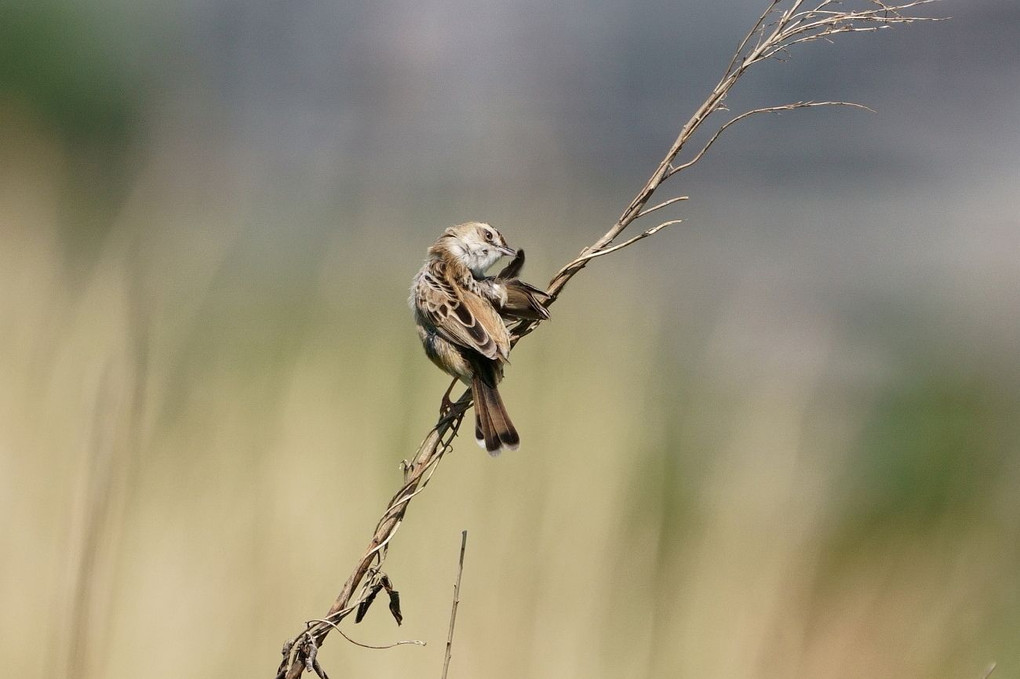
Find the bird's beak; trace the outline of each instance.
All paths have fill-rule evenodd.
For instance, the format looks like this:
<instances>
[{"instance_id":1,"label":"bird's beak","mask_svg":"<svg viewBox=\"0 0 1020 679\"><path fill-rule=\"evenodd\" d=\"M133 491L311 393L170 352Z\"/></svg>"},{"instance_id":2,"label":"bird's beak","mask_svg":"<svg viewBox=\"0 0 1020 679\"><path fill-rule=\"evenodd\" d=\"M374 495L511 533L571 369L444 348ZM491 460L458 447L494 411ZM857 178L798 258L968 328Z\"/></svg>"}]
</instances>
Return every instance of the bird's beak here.
<instances>
[{"instance_id":1,"label":"bird's beak","mask_svg":"<svg viewBox=\"0 0 1020 679\"><path fill-rule=\"evenodd\" d=\"M501 246L496 249L504 256L512 257L516 256L517 252L516 250L507 246Z\"/></svg>"}]
</instances>

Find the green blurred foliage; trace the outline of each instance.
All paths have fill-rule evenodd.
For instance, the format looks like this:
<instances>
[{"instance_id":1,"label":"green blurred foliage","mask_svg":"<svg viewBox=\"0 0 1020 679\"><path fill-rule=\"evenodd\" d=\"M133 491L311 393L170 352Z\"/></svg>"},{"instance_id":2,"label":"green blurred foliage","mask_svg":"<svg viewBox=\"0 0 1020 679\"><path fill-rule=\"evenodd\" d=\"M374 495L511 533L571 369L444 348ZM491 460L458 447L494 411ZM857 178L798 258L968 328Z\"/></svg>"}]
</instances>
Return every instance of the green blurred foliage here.
<instances>
[{"instance_id":1,"label":"green blurred foliage","mask_svg":"<svg viewBox=\"0 0 1020 679\"><path fill-rule=\"evenodd\" d=\"M101 149L123 148L130 138L139 103L136 82L132 81L123 50L104 27L108 17L91 5L60 0L41 0L37 2L6 3L0 25L0 89L6 97L21 101L56 130L71 145L87 145L93 153Z\"/></svg>"},{"instance_id":2,"label":"green blurred foliage","mask_svg":"<svg viewBox=\"0 0 1020 679\"><path fill-rule=\"evenodd\" d=\"M86 253L96 254L103 238L108 234L110 209L116 209L131 184L130 177L144 99L141 72L123 44L123 22L94 5L62 0L41 0L37 2L8 2L0 12L0 110L10 109L51 131L65 148L70 171L66 175L63 229L69 252L76 254L70 261L79 264Z\"/></svg>"},{"instance_id":3,"label":"green blurred foliage","mask_svg":"<svg viewBox=\"0 0 1020 679\"><path fill-rule=\"evenodd\" d=\"M919 365L909 370L902 383L892 385L878 398L862 435L859 478L853 486L864 507L861 516L864 532L876 531L889 524L903 522L911 531L939 525L951 515L964 516L979 508L983 501L981 492L997 478L1004 451L996 445L1002 423L996 421L999 412L1017 405L1015 401L996 402L995 384L981 383L980 375L955 375L952 366Z\"/></svg>"}]
</instances>

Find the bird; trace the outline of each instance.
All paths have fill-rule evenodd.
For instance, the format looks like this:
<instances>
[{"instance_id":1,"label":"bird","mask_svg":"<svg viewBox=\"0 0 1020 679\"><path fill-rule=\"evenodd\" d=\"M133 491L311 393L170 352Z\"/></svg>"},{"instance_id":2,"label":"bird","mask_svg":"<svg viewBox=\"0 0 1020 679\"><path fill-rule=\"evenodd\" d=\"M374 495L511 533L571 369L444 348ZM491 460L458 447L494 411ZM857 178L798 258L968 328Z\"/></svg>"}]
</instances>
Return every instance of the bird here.
<instances>
[{"instance_id":1,"label":"bird","mask_svg":"<svg viewBox=\"0 0 1020 679\"><path fill-rule=\"evenodd\" d=\"M467 222L446 229L428 249L425 263L413 279L409 301L423 347L428 358L442 370L470 387L475 407L475 439L490 455L496 456L505 450L516 450L520 443L519 435L508 414L498 389L504 366L508 363L511 343L507 322L547 319L549 297L544 292L522 281L518 277L524 262L524 252L511 248L498 230L484 222ZM496 277L487 277L486 271L504 256L514 258ZM444 406L448 407L448 399L444 397Z\"/></svg>"}]
</instances>

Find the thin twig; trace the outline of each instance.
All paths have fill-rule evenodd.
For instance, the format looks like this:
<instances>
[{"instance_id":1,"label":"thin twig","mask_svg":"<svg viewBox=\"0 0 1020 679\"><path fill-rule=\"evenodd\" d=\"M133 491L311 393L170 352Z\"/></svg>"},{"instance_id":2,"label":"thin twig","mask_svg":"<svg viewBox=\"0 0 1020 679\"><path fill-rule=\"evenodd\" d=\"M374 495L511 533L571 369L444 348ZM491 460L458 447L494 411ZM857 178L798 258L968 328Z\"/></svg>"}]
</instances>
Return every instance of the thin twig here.
<instances>
[{"instance_id":1,"label":"thin twig","mask_svg":"<svg viewBox=\"0 0 1020 679\"><path fill-rule=\"evenodd\" d=\"M652 235L669 226L682 223L682 219L677 219L662 223L643 232L633 237L626 241L610 247L596 251L591 251L578 257L569 264L565 268L573 266L574 264L586 261L609 254L629 246L636 242Z\"/></svg>"},{"instance_id":2,"label":"thin twig","mask_svg":"<svg viewBox=\"0 0 1020 679\"><path fill-rule=\"evenodd\" d=\"M778 113L803 108L830 106L843 106L861 109L874 113L873 109L858 103L838 101L809 102L796 102L787 104L754 109L743 113L733 118L719 128L691 160L672 168L667 176L671 176L688 168L695 164L727 129L738 122L755 115L769 113Z\"/></svg>"},{"instance_id":3,"label":"thin twig","mask_svg":"<svg viewBox=\"0 0 1020 679\"><path fill-rule=\"evenodd\" d=\"M447 679L448 670L452 653L452 644L457 611L459 603L459 594L464 565L464 561L467 538L467 531L463 530L462 536L459 559L457 579L454 588L454 592L444 662L442 674L442 679Z\"/></svg>"},{"instance_id":4,"label":"thin twig","mask_svg":"<svg viewBox=\"0 0 1020 679\"><path fill-rule=\"evenodd\" d=\"M404 645L409 645L426 646L427 642L420 640L403 640L395 642L391 644L381 646L365 644L357 641L353 639L348 635L336 624L326 619L314 619L307 622L306 624L310 625L314 623L319 623L329 625L349 642L357 646L368 649L377 650L385 650Z\"/></svg>"},{"instance_id":5,"label":"thin twig","mask_svg":"<svg viewBox=\"0 0 1020 679\"><path fill-rule=\"evenodd\" d=\"M681 201L685 201L689 200L689 196L679 196L667 200L652 207L644 209L638 214L636 218L640 218Z\"/></svg>"}]
</instances>

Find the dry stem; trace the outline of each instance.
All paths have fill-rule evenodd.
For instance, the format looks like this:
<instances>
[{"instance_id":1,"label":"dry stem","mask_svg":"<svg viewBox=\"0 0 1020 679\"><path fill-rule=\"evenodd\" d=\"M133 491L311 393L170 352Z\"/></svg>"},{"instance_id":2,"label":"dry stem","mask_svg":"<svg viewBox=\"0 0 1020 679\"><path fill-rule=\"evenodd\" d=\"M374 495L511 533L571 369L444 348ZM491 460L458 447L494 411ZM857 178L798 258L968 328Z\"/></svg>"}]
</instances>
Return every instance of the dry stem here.
<instances>
[{"instance_id":1,"label":"dry stem","mask_svg":"<svg viewBox=\"0 0 1020 679\"><path fill-rule=\"evenodd\" d=\"M458 571L454 591L444 662L442 674L442 679L447 679L449 666L452 655L452 646L457 610L459 604L460 588L464 565L467 537L467 531L463 530L462 536L458 566Z\"/></svg>"},{"instance_id":2,"label":"dry stem","mask_svg":"<svg viewBox=\"0 0 1020 679\"><path fill-rule=\"evenodd\" d=\"M793 45L832 38L836 34L874 31L905 23L937 20L903 13L938 0L919 0L891 5L879 0L859 0L845 3L838 0L772 0L737 48L722 78L686 123L653 174L610 229L554 275L547 289L553 303L573 276L594 259L621 250L681 220L664 221L617 245L613 243L635 220L687 199L679 195L647 208L648 201L664 181L694 166L727 128L753 115L824 106L866 107L854 103L834 101L791 103L748 110L720 126L688 161L676 164L681 152L709 117L725 109L724 100L741 77L756 64L786 55ZM467 391L443 415L421 443L412 461L404 464L404 484L393 497L377 525L369 545L323 620L307 622L306 629L285 644L277 679L297 679L306 669L326 678L316 658L318 648L332 629L369 597L373 587L377 587L388 544L400 526L411 498L423 490L452 444L472 399ZM525 321L512 329L513 344L536 329L539 321ZM852 11L844 8L853 3L861 8ZM361 594L355 601L354 597L360 586Z\"/></svg>"}]
</instances>

